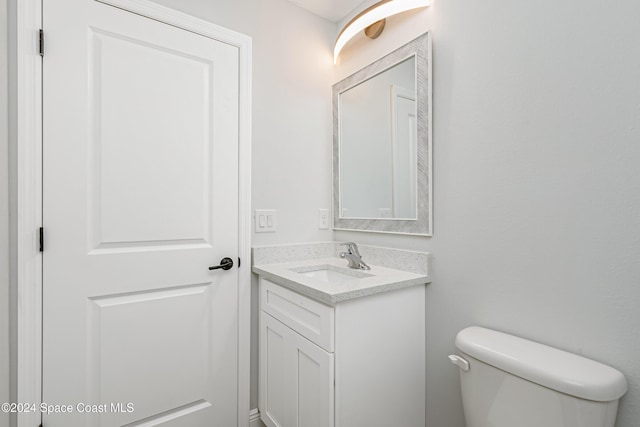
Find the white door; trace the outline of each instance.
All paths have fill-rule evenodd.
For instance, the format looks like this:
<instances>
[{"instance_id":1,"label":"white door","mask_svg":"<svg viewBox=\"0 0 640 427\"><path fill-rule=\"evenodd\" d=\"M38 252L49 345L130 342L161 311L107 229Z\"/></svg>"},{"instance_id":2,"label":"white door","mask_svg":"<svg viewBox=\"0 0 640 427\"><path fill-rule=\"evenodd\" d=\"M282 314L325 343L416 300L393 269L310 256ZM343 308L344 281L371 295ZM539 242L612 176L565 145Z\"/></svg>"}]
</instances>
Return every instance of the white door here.
<instances>
[{"instance_id":1,"label":"white door","mask_svg":"<svg viewBox=\"0 0 640 427\"><path fill-rule=\"evenodd\" d=\"M417 128L415 95L413 91L394 85L391 89L392 101L392 135L393 205L394 209L393 218L413 219L417 218L417 154Z\"/></svg>"},{"instance_id":2,"label":"white door","mask_svg":"<svg viewBox=\"0 0 640 427\"><path fill-rule=\"evenodd\" d=\"M238 344L238 48L137 14L91 0L44 0L43 21L46 40L43 88L43 211L45 234L43 289L43 403L71 406L63 413L44 414L44 426L206 426L233 427L237 425ZM208 270L228 256L235 264L230 270Z\"/></svg>"}]
</instances>

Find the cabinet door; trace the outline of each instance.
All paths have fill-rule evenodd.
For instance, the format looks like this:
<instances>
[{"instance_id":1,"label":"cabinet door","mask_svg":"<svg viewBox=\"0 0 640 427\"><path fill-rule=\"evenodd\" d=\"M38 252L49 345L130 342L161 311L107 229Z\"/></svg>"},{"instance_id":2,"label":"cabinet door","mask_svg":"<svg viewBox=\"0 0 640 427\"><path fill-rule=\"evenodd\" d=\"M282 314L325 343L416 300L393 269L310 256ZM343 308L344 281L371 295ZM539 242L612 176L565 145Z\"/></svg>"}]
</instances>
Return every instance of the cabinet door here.
<instances>
[{"instance_id":1,"label":"cabinet door","mask_svg":"<svg viewBox=\"0 0 640 427\"><path fill-rule=\"evenodd\" d=\"M292 355L293 363L288 366L293 377L293 385L295 408L295 419L291 426L300 427L333 427L334 423L334 355L322 349L297 333L292 332L293 350Z\"/></svg>"},{"instance_id":2,"label":"cabinet door","mask_svg":"<svg viewBox=\"0 0 640 427\"><path fill-rule=\"evenodd\" d=\"M286 369L289 368L287 362L291 338L292 331L287 327L264 312L260 310L259 363L259 408L263 422L269 427L287 427L292 424L288 421L293 406L290 400L291 386L287 386L288 382Z\"/></svg>"},{"instance_id":3,"label":"cabinet door","mask_svg":"<svg viewBox=\"0 0 640 427\"><path fill-rule=\"evenodd\" d=\"M261 310L260 314L259 407L263 422L269 427L334 427L334 366L333 353L332 355Z\"/></svg>"}]
</instances>

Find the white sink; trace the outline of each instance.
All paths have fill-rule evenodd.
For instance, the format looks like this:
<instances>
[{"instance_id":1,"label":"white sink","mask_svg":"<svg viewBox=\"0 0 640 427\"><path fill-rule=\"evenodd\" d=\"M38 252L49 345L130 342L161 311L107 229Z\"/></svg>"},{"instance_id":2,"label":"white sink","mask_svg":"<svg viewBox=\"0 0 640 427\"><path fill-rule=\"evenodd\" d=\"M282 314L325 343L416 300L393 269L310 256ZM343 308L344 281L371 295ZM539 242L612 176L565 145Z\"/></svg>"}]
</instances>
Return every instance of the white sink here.
<instances>
[{"instance_id":1,"label":"white sink","mask_svg":"<svg viewBox=\"0 0 640 427\"><path fill-rule=\"evenodd\" d=\"M351 270L329 265L318 265L318 266L298 268L291 270L304 276L328 283L339 283L355 279L366 277L371 277L371 274L367 274L357 270Z\"/></svg>"},{"instance_id":2,"label":"white sink","mask_svg":"<svg viewBox=\"0 0 640 427\"><path fill-rule=\"evenodd\" d=\"M350 275L335 271L331 270L323 269L322 270L318 270L299 273L305 276L331 283L337 283L356 278L355 276Z\"/></svg>"}]
</instances>

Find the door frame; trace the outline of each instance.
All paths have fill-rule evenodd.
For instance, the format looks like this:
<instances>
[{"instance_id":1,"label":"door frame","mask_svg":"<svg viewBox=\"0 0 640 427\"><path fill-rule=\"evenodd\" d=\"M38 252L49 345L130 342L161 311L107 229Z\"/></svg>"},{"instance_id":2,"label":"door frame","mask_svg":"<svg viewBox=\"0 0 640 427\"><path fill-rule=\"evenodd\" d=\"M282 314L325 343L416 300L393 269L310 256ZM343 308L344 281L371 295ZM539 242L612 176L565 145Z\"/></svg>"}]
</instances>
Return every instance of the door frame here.
<instances>
[{"instance_id":1,"label":"door frame","mask_svg":"<svg viewBox=\"0 0 640 427\"><path fill-rule=\"evenodd\" d=\"M39 32L42 27L42 0L22 0L17 2L17 43L16 48L17 70L17 109L16 113L17 145L17 210L16 266L17 288L17 357L16 362L17 376L15 397L17 402L35 404L37 409L42 402L42 254L39 249L39 230L42 225L42 140L42 58L39 51ZM95 0L238 47L239 58L239 255L242 260L238 275L238 426L248 427L250 412L250 310L251 286L250 253L251 237L251 105L252 42L250 37L209 22L146 0ZM17 413L17 427L35 427L41 424L40 411Z\"/></svg>"}]
</instances>

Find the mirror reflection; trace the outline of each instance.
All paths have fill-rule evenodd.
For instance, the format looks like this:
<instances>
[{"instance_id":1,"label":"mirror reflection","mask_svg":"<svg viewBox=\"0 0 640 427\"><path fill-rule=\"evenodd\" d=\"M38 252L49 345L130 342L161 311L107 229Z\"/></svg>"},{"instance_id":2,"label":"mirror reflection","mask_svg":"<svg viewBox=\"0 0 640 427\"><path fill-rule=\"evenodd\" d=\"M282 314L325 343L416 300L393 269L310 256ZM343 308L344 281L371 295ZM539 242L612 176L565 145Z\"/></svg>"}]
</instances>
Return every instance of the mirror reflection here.
<instances>
[{"instance_id":1,"label":"mirror reflection","mask_svg":"<svg viewBox=\"0 0 640 427\"><path fill-rule=\"evenodd\" d=\"M428 31L333 85L333 229L340 230L391 233L432 236L431 105L431 39Z\"/></svg>"},{"instance_id":2,"label":"mirror reflection","mask_svg":"<svg viewBox=\"0 0 640 427\"><path fill-rule=\"evenodd\" d=\"M417 163L416 78L416 56L412 55L368 79L339 93L339 132L340 218L381 219L417 219Z\"/></svg>"}]
</instances>

